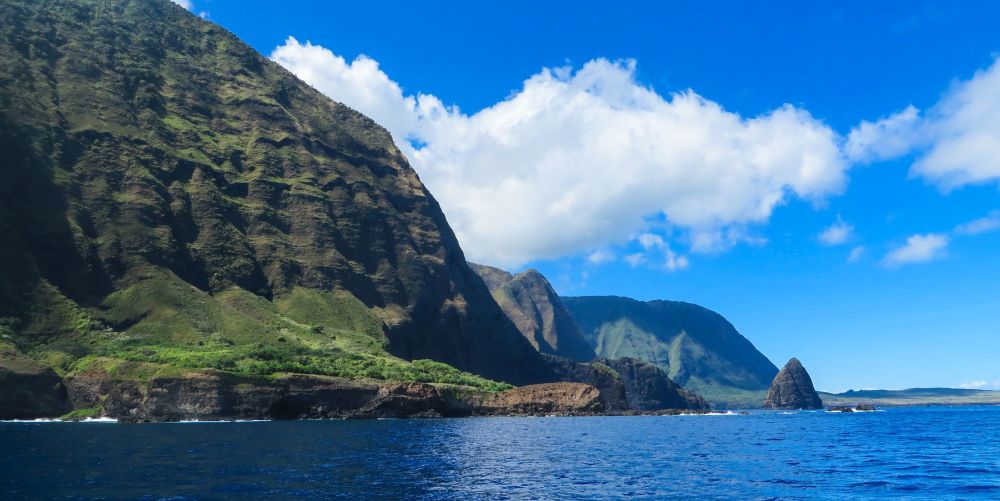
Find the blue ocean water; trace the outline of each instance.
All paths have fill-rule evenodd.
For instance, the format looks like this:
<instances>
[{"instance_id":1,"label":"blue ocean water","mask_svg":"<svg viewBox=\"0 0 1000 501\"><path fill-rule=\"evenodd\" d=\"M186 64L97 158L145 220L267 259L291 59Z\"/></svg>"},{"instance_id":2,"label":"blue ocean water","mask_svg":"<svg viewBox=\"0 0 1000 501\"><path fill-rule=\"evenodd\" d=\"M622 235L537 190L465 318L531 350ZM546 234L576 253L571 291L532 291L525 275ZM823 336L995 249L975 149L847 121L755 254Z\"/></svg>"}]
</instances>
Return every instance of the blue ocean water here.
<instances>
[{"instance_id":1,"label":"blue ocean water","mask_svg":"<svg viewBox=\"0 0 1000 501\"><path fill-rule=\"evenodd\" d=\"M875 413L757 412L749 415L563 418L521 418L141 424L69 423L0 423L0 499L124 499L313 498L458 499L701 498L1000 498L1000 407L893 408Z\"/></svg>"}]
</instances>

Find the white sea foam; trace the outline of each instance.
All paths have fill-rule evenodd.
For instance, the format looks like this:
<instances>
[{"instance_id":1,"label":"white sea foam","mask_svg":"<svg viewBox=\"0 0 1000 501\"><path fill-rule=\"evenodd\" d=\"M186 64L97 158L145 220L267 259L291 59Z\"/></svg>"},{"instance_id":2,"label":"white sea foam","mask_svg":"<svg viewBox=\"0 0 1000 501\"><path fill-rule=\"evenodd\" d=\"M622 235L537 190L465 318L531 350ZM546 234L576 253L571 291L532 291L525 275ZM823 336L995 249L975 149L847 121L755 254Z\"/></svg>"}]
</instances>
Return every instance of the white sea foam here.
<instances>
[{"instance_id":1,"label":"white sea foam","mask_svg":"<svg viewBox=\"0 0 1000 501\"><path fill-rule=\"evenodd\" d=\"M180 424L202 424L225 423L235 423L258 422L269 422L272 420L256 419L246 419L224 420L205 420L194 419L190 420L182 420L170 422L167 423Z\"/></svg>"},{"instance_id":2,"label":"white sea foam","mask_svg":"<svg viewBox=\"0 0 1000 501\"><path fill-rule=\"evenodd\" d=\"M88 417L81 420L64 420L56 418L42 418L23 420L17 419L0 421L6 423L72 423L76 422L83 423L118 423L117 419L104 417L92 418Z\"/></svg>"},{"instance_id":3,"label":"white sea foam","mask_svg":"<svg viewBox=\"0 0 1000 501\"><path fill-rule=\"evenodd\" d=\"M103 417L93 418L88 417L79 422L100 423L116 423L119 421L116 419L107 417Z\"/></svg>"},{"instance_id":4,"label":"white sea foam","mask_svg":"<svg viewBox=\"0 0 1000 501\"><path fill-rule=\"evenodd\" d=\"M737 416L742 414L731 411L718 412L696 413L684 413L676 414L676 416Z\"/></svg>"}]
</instances>

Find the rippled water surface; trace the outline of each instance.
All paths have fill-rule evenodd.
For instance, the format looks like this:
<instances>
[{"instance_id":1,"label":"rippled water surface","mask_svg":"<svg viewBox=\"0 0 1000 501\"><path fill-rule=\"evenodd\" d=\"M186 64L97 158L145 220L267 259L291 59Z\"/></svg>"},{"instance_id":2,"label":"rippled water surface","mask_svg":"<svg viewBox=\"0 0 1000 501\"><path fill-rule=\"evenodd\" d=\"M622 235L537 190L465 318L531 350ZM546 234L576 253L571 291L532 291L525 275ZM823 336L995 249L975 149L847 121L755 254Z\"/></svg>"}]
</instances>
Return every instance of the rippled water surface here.
<instances>
[{"instance_id":1,"label":"rippled water surface","mask_svg":"<svg viewBox=\"0 0 1000 501\"><path fill-rule=\"evenodd\" d=\"M83 498L176 498L271 497L448 499L733 497L746 498L973 498L1000 498L1000 407L896 408L882 412L849 414L809 412L713 416L560 418L490 418L411 420L145 424L69 423L0 423L0 499Z\"/></svg>"}]
</instances>

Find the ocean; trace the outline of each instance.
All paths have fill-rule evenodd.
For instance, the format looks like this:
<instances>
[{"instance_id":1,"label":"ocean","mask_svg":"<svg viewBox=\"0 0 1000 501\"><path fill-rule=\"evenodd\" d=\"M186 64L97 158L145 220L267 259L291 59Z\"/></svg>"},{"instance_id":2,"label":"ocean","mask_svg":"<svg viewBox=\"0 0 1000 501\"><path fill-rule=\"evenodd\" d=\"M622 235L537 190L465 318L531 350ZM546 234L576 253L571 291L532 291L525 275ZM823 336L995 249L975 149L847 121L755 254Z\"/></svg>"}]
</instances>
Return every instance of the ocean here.
<instances>
[{"instance_id":1,"label":"ocean","mask_svg":"<svg viewBox=\"0 0 1000 501\"><path fill-rule=\"evenodd\" d=\"M678 416L546 418L499 418L131 424L104 423L0 422L0 499L220 499L224 498L463 499L651 499L674 498L807 499L911 498L943 499L1000 498L1000 407L950 407L894 408L870 413L788 412Z\"/></svg>"}]
</instances>

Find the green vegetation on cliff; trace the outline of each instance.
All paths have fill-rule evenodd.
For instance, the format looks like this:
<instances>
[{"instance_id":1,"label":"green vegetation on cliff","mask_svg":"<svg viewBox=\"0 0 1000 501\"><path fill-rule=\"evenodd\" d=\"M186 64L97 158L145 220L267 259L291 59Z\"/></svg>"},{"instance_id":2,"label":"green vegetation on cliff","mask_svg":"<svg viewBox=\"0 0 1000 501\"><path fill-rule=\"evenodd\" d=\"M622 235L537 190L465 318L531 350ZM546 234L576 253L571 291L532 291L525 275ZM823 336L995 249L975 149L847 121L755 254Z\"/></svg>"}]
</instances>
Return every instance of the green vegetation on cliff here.
<instances>
[{"instance_id":1,"label":"green vegetation on cliff","mask_svg":"<svg viewBox=\"0 0 1000 501\"><path fill-rule=\"evenodd\" d=\"M219 27L197 18L167 0L7 0L0 4L0 296L0 339L64 375L100 366L134 379L204 367L257 376L288 372L456 383L494 389L504 386L472 373L521 384L545 377L541 359L504 316L468 266L441 211L384 129L359 113L326 98Z\"/></svg>"}]
</instances>

